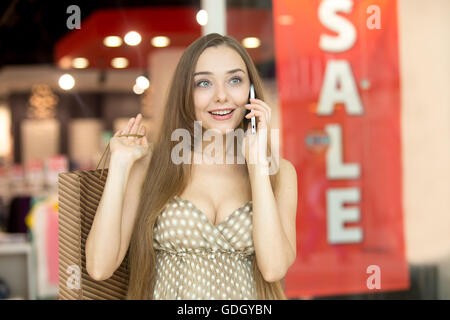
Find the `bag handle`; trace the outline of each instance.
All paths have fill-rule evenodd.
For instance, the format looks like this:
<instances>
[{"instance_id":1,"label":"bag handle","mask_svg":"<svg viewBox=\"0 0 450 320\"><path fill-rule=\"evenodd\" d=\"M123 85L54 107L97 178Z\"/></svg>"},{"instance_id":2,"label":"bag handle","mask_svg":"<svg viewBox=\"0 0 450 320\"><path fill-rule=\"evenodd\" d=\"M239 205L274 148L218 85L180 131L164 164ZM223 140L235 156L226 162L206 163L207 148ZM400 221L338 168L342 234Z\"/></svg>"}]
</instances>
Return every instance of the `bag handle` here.
<instances>
[{"instance_id":1,"label":"bag handle","mask_svg":"<svg viewBox=\"0 0 450 320\"><path fill-rule=\"evenodd\" d=\"M95 170L97 170L102 160L106 153L106 156L103 164L101 173L100 178L101 180L103 173L104 169L109 153L110 146L110 142L109 141L97 165ZM123 134L125 135L120 135L117 137L122 137L126 136L127 137L131 136L140 137L144 137L144 135L134 134Z\"/></svg>"}]
</instances>

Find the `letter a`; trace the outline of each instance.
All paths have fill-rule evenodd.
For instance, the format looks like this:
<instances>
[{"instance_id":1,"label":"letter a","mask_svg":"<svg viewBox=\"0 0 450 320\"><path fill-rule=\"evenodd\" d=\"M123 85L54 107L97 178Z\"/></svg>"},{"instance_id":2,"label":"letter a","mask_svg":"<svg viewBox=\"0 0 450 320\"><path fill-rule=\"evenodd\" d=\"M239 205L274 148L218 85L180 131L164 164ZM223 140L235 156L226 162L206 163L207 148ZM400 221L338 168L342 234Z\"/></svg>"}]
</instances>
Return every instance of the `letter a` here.
<instances>
[{"instance_id":1,"label":"letter a","mask_svg":"<svg viewBox=\"0 0 450 320\"><path fill-rule=\"evenodd\" d=\"M333 108L336 103L344 103L348 114L353 115L359 115L363 114L363 109L349 63L344 60L331 60L327 63L324 81L320 95L317 113L319 115L329 115L333 113ZM338 88L338 84L341 86Z\"/></svg>"},{"instance_id":2,"label":"letter a","mask_svg":"<svg viewBox=\"0 0 450 320\"><path fill-rule=\"evenodd\" d=\"M73 13L72 15L68 17L66 24L67 28L71 30L76 29L81 29L81 24L80 19L81 15L81 11L78 5L70 5L67 9L66 13Z\"/></svg>"}]
</instances>

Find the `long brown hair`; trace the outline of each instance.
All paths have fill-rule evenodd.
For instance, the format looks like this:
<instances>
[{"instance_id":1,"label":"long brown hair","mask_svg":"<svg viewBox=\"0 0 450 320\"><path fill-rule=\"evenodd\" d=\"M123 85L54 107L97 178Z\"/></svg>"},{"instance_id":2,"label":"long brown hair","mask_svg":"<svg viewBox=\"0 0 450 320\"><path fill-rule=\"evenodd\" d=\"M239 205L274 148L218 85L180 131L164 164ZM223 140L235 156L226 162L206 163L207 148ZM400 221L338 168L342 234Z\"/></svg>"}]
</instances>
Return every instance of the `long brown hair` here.
<instances>
[{"instance_id":1,"label":"long brown hair","mask_svg":"<svg viewBox=\"0 0 450 320\"><path fill-rule=\"evenodd\" d=\"M179 142L171 140L171 133L178 128L187 129L193 138L195 115L193 97L194 80L193 75L198 58L206 48L224 45L236 50L240 55L247 66L250 80L254 86L256 95L259 99L264 100L261 79L253 62L244 48L233 38L215 33L211 33L196 40L185 50L175 70L169 90L164 110L163 123L153 149L153 153L142 189L138 212L128 254L128 264L130 275L127 299L153 299L156 271L156 257L153 245L153 230L157 218L162 212L169 201L175 196L181 194L187 185L191 172L191 164L175 165L171 159L171 150ZM256 255L253 255L253 268L257 289L258 299L286 299L280 281L269 283L263 277L256 263ZM247 131L248 119L244 118L238 127ZM272 187L277 183L278 173L270 176Z\"/></svg>"}]
</instances>

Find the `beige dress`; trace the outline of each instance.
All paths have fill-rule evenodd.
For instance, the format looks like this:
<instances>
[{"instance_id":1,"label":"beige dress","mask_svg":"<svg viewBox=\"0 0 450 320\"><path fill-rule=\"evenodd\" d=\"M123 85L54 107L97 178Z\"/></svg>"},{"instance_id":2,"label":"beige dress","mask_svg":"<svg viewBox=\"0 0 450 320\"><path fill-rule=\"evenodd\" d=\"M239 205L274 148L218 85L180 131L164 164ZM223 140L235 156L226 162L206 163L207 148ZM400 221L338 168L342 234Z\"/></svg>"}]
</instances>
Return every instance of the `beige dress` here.
<instances>
[{"instance_id":1,"label":"beige dress","mask_svg":"<svg viewBox=\"0 0 450 320\"><path fill-rule=\"evenodd\" d=\"M254 249L252 235L252 200L235 210L219 225L212 224L201 210L196 207L193 203L176 195L168 204L156 221L154 229L154 246L156 254L156 278L154 294L154 299L204 299L257 299L256 284L254 279L253 268Z\"/></svg>"}]
</instances>

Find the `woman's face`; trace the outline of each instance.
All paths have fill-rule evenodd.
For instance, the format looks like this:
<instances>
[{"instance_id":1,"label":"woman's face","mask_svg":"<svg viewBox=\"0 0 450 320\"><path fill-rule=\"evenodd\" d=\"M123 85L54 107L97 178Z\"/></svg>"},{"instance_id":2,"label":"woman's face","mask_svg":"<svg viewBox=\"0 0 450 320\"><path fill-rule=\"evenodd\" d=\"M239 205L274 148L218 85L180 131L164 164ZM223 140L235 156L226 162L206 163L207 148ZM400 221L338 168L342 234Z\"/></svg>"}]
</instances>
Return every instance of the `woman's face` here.
<instances>
[{"instance_id":1,"label":"woman's face","mask_svg":"<svg viewBox=\"0 0 450 320\"><path fill-rule=\"evenodd\" d=\"M248 101L250 82L246 65L240 56L235 50L223 45L216 47L210 47L204 50L198 60L194 73L194 88L193 92L196 120L202 122L202 126L206 129L218 129L223 135L229 130L237 128L244 117L246 110L244 106Z\"/></svg>"}]
</instances>

